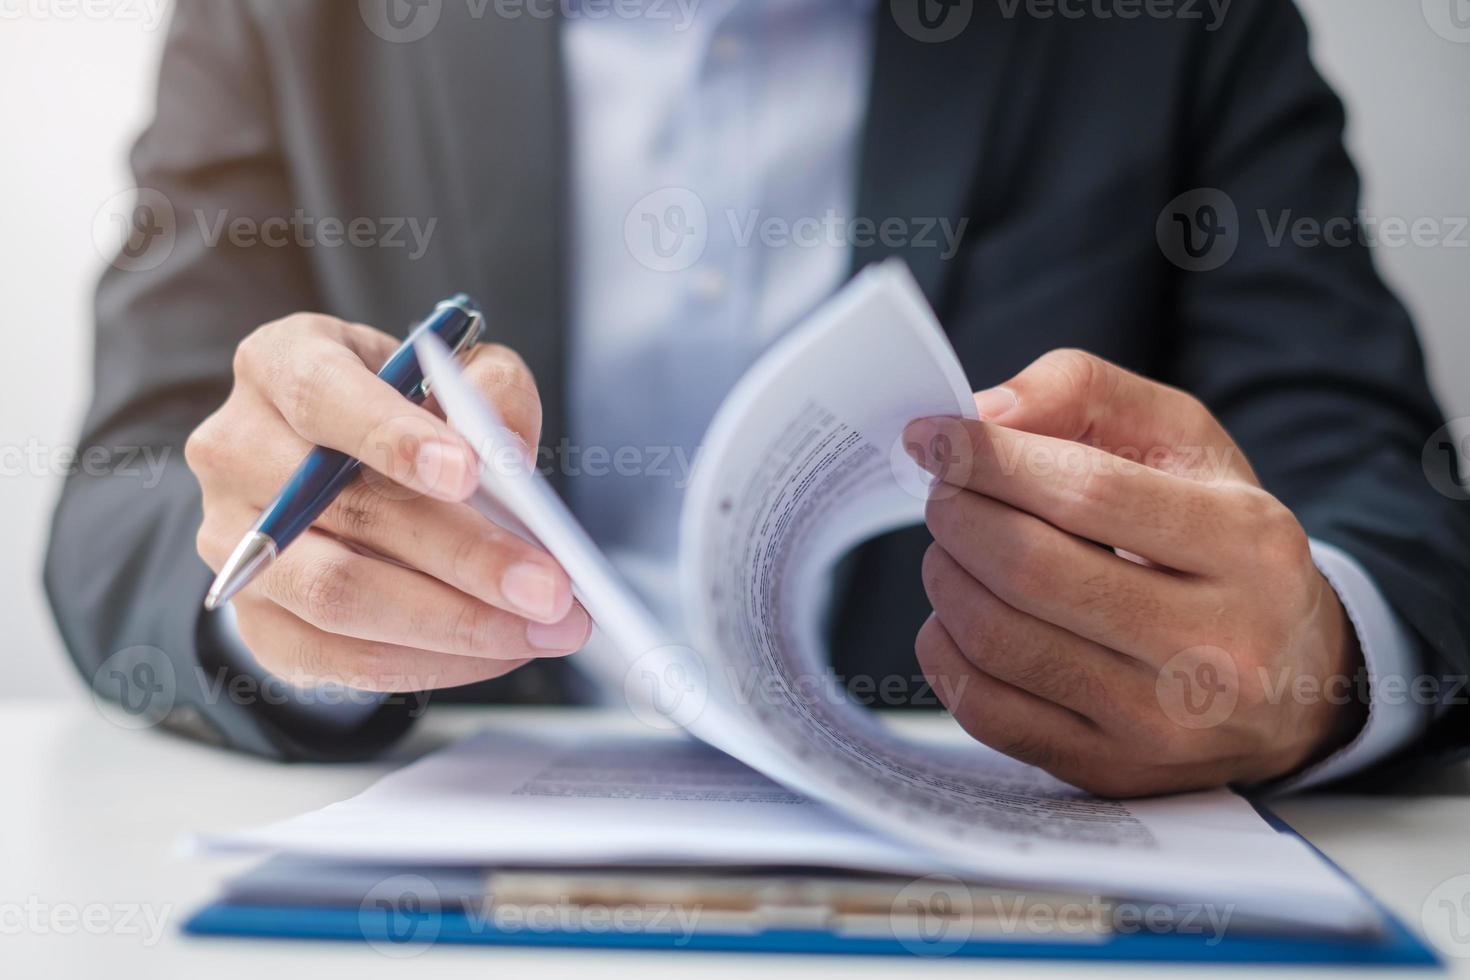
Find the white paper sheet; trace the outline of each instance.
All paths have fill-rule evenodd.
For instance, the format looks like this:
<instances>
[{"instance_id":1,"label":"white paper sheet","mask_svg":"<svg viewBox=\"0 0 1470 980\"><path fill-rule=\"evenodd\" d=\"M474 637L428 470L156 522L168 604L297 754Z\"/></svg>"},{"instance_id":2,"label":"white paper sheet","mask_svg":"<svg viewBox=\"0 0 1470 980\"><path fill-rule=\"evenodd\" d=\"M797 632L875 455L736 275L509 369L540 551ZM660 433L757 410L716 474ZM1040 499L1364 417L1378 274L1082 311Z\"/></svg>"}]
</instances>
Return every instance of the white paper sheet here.
<instances>
[{"instance_id":1,"label":"white paper sheet","mask_svg":"<svg viewBox=\"0 0 1470 980\"><path fill-rule=\"evenodd\" d=\"M612 644L579 661L655 728L683 729L792 791L785 803L702 794L703 775L673 761L666 745L621 772L638 786L676 787L680 798L641 797L626 784L612 800L577 792L520 794L511 789L544 768L548 756L533 746L476 743L392 777L362 798L234 842L383 860L644 860L779 863L786 861L919 873L944 869L991 882L1165 900L1221 903L1250 915L1355 930L1378 918L1361 894L1298 839L1272 831L1244 799L1224 791L1137 802L1100 801L980 745L914 745L899 740L853 703L812 694L827 665L819 621L832 563L863 538L922 518L925 482L898 442L907 421L925 415L974 415L969 388L957 359L905 267L887 264L866 271L764 356L722 405L703 447L681 525L685 617L693 648L670 642L676 632L642 605L545 482L529 470L514 438L463 380L442 345L425 343L420 351L440 404L481 456L487 512L547 547L567 569L579 597Z\"/></svg>"}]
</instances>

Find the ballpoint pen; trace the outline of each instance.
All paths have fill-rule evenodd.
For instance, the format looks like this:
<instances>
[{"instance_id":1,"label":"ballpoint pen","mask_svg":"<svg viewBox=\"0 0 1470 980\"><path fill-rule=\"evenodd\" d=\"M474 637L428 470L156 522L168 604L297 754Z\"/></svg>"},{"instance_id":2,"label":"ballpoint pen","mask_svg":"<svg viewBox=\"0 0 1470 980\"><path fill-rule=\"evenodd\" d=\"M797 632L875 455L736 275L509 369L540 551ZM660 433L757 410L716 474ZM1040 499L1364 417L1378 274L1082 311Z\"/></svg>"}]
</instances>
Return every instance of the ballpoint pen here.
<instances>
[{"instance_id":1,"label":"ballpoint pen","mask_svg":"<svg viewBox=\"0 0 1470 980\"><path fill-rule=\"evenodd\" d=\"M208 611L216 610L252 581L298 536L309 527L358 474L362 462L342 452L317 446L309 454L228 558L210 588L203 604ZM435 334L457 357L469 353L484 331L484 318L476 302L463 293L439 303L431 314L414 329L377 375L414 403L420 403L428 396L428 384L414 351L414 342L427 333Z\"/></svg>"}]
</instances>

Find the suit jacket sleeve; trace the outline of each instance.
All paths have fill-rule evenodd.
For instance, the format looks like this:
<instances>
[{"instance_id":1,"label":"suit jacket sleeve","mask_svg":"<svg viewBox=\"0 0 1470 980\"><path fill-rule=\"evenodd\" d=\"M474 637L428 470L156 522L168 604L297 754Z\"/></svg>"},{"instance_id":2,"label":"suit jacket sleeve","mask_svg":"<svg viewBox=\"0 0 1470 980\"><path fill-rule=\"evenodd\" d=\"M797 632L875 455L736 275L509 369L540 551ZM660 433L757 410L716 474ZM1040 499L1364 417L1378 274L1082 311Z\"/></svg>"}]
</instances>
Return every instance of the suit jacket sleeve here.
<instances>
[{"instance_id":1,"label":"suit jacket sleeve","mask_svg":"<svg viewBox=\"0 0 1470 980\"><path fill-rule=\"evenodd\" d=\"M233 219L290 215L293 175L274 128L270 69L244 5L179 0L165 45L155 119L136 144L131 160L140 202L128 248L108 267L97 289L94 395L78 445L86 465L68 479L55 515L44 580L66 644L81 674L105 698L127 695L115 682L130 671L103 668L149 661L149 678L164 678L162 725L246 751L284 758L335 758L372 754L407 728L410 712L405 704L390 704L346 736L283 719L277 697L264 697L249 679L237 676L214 647L199 608L211 575L193 547L201 515L200 490L182 459L186 436L229 394L234 347L254 327L297 310L317 307L309 266L295 245L232 247L224 230ZM126 462L142 449L165 461L160 480L142 482Z\"/></svg>"},{"instance_id":2,"label":"suit jacket sleeve","mask_svg":"<svg viewBox=\"0 0 1470 980\"><path fill-rule=\"evenodd\" d=\"M1343 111L1310 62L1305 28L1293 4L1271 0L1235 3L1218 38L1201 39L1195 89L1188 103L1194 151L1179 183L1187 211L1206 199L1189 191L1221 190L1234 208L1238 237L1234 253L1213 271L1180 271L1175 278L1178 341L1170 360L1175 383L1200 395L1237 439L1269 490L1291 506L1312 538L1340 547L1362 565L1421 646L1438 704L1438 721L1428 737L1395 762L1443 755L1469 741L1461 682L1470 666L1470 505L1436 488L1454 485L1453 456L1435 450L1443 418L1429 391L1420 348L1407 313L1375 272L1367 236L1358 233L1359 181L1342 143ZM1335 229L1331 242L1293 241L1294 227Z\"/></svg>"}]
</instances>

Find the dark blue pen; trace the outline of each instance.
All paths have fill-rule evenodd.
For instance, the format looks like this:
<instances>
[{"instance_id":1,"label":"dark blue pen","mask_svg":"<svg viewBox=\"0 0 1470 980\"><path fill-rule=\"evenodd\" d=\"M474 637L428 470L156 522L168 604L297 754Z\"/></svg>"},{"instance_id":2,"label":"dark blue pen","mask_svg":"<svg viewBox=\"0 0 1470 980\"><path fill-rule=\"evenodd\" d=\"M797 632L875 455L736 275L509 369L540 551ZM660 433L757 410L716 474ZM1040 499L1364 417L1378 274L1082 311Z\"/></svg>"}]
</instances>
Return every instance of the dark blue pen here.
<instances>
[{"instance_id":1,"label":"dark blue pen","mask_svg":"<svg viewBox=\"0 0 1470 980\"><path fill-rule=\"evenodd\" d=\"M307 529L358 474L362 462L341 452L321 447L314 448L226 561L212 585L203 604L211 612L221 606L265 569L294 539ZM463 293L441 302L430 316L417 326L377 375L414 403L421 403L428 395L428 387L414 350L414 341L428 332L434 334L458 356L469 351L480 338L485 326L479 306Z\"/></svg>"}]
</instances>

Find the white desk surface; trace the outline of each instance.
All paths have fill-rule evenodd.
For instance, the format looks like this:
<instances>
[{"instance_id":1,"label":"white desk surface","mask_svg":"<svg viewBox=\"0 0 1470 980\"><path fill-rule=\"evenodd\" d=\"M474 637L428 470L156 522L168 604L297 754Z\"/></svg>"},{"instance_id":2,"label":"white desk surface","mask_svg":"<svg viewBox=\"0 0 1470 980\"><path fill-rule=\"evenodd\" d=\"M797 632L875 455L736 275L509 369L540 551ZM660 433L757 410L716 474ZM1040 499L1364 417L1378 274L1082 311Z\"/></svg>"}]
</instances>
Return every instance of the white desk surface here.
<instances>
[{"instance_id":1,"label":"white desk surface","mask_svg":"<svg viewBox=\"0 0 1470 980\"><path fill-rule=\"evenodd\" d=\"M103 719L86 699L40 704L0 701L0 858L0 974L18 978L254 978L278 976L403 977L406 971L436 977L637 977L641 979L760 975L767 980L841 972L844 976L1077 976L1080 965L996 961L537 949L439 946L406 963L379 954L365 944L196 938L181 934L181 922L213 896L222 877L251 862L180 857L177 842L190 830L257 825L351 796L396 765L460 733L521 718L545 721L555 712L438 706L390 760L349 766L285 766L198 746L160 733L124 731ZM1313 795L1281 801L1276 810L1415 928L1437 884L1470 871L1470 767L1449 772L1412 796ZM28 905L47 911L101 904L119 925L127 908L144 908L167 922L160 941L150 944L139 930L78 928L70 935L22 926L18 910ZM1120 964L1085 967L1088 974L1122 976L1179 974L1167 967ZM1470 958L1445 958L1452 976L1470 978ZM1246 971L1194 967L1187 975L1244 976ZM1467 910L1463 950L1470 955L1470 915ZM1333 975L1330 971L1298 971L1294 975Z\"/></svg>"}]
</instances>

